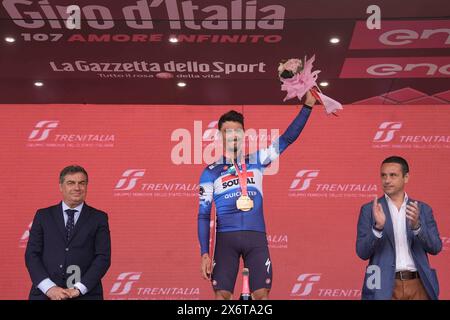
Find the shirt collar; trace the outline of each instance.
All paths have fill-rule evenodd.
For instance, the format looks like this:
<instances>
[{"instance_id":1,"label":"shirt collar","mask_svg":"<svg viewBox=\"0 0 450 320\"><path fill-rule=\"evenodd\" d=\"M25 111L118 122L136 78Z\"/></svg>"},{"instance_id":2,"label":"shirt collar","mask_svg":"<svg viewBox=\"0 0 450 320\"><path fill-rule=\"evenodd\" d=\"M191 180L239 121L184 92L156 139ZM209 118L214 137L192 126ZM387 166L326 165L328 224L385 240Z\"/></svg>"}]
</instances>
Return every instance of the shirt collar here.
<instances>
[{"instance_id":1,"label":"shirt collar","mask_svg":"<svg viewBox=\"0 0 450 320\"><path fill-rule=\"evenodd\" d=\"M407 193L405 192L404 200L402 205L405 205L408 201L409 199ZM392 201L390 197L386 194L384 195L386 200L388 203L392 203Z\"/></svg>"},{"instance_id":2,"label":"shirt collar","mask_svg":"<svg viewBox=\"0 0 450 320\"><path fill-rule=\"evenodd\" d=\"M70 208L63 200L62 202L62 206L63 212L68 209L73 209L78 211L76 212L81 212L82 208L83 208L84 202L79 205L78 206L74 208Z\"/></svg>"}]
</instances>

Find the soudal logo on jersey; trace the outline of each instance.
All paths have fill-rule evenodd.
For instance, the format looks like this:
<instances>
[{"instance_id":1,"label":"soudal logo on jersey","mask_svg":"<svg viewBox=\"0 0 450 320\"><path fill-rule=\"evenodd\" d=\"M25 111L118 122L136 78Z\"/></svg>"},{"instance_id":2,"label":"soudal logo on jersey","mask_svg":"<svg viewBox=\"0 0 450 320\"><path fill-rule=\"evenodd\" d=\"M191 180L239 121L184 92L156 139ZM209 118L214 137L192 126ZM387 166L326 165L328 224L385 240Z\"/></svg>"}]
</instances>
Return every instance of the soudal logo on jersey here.
<instances>
[{"instance_id":1,"label":"soudal logo on jersey","mask_svg":"<svg viewBox=\"0 0 450 320\"><path fill-rule=\"evenodd\" d=\"M239 184L239 177L234 175L228 175L221 178L222 184L222 188L225 189L231 187L240 185ZM254 185L256 183L254 179L254 173L250 171L248 171L247 174L247 184L252 184Z\"/></svg>"}]
</instances>

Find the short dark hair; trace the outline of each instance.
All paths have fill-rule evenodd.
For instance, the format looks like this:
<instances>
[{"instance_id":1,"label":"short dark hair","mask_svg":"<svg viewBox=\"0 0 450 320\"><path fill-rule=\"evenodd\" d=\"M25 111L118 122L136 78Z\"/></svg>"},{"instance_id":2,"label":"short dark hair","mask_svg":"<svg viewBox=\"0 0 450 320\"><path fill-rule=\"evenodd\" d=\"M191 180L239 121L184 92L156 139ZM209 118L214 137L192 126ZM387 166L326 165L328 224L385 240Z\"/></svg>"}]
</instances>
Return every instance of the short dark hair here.
<instances>
[{"instance_id":1,"label":"short dark hair","mask_svg":"<svg viewBox=\"0 0 450 320\"><path fill-rule=\"evenodd\" d=\"M244 126L244 115L234 110L232 110L222 115L219 120L218 127L220 131L224 122L231 121L240 123L242 126L243 128Z\"/></svg>"},{"instance_id":2,"label":"short dark hair","mask_svg":"<svg viewBox=\"0 0 450 320\"><path fill-rule=\"evenodd\" d=\"M403 158L399 156L391 156L382 161L382 165L386 163L396 163L401 165L402 169L403 176L405 176L408 172L409 174L409 166L406 160Z\"/></svg>"},{"instance_id":3,"label":"short dark hair","mask_svg":"<svg viewBox=\"0 0 450 320\"><path fill-rule=\"evenodd\" d=\"M66 167L60 172L59 181L61 185L64 181L64 179L67 174L82 173L86 176L86 184L88 181L88 175L86 170L82 167L78 165L71 165Z\"/></svg>"}]
</instances>

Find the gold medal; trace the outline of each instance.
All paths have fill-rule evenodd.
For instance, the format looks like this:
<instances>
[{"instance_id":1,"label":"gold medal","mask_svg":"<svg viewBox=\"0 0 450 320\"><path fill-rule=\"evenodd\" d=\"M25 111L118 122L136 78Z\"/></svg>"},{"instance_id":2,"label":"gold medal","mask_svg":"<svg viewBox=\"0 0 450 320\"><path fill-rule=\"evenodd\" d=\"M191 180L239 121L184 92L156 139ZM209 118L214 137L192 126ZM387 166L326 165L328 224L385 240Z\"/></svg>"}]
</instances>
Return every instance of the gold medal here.
<instances>
[{"instance_id":1,"label":"gold medal","mask_svg":"<svg viewBox=\"0 0 450 320\"><path fill-rule=\"evenodd\" d=\"M236 163L232 160L233 164L234 167L238 176L240 186L242 191L241 196L237 199L236 203L236 207L240 210L243 211L247 211L251 210L254 206L253 200L248 196L247 185L247 170L246 165L244 159L242 162L242 173Z\"/></svg>"},{"instance_id":2,"label":"gold medal","mask_svg":"<svg viewBox=\"0 0 450 320\"><path fill-rule=\"evenodd\" d=\"M236 202L236 205L239 210L244 211L248 211L252 209L254 205L253 202L253 201L249 196L243 195L241 196L240 196Z\"/></svg>"}]
</instances>

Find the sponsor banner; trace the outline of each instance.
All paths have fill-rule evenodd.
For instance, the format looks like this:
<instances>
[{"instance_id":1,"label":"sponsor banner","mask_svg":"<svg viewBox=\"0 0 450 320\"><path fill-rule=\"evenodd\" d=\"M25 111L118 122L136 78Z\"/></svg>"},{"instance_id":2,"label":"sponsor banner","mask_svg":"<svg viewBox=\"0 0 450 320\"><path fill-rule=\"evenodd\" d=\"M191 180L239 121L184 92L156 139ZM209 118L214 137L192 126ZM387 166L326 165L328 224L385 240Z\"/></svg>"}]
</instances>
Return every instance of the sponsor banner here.
<instances>
[{"instance_id":1,"label":"sponsor banner","mask_svg":"<svg viewBox=\"0 0 450 320\"><path fill-rule=\"evenodd\" d=\"M197 233L201 173L219 156L215 151L222 138L217 126L220 116L232 109L243 113L245 118L245 138L250 150L266 148L282 134L301 109L296 106L266 105L257 106L141 105L1 105L0 110L0 158L5 172L2 176L0 210L0 246L2 253L0 284L0 299L27 299L31 283L24 261L24 252L29 240L34 215L38 209L56 204L60 201L59 174L63 167L74 163L85 167L90 177L86 203L108 213L112 242L112 264L102 281L105 300L201 300L214 298L211 282L202 279L199 271L201 259ZM249 171L248 184L262 181L267 242L270 250L270 260L261 262L261 268L273 268L273 284L270 298L283 300L312 299L360 299L367 262L358 258L355 251L356 227L361 206L383 195L379 170L382 159L396 154L409 160L410 170L407 191L409 196L432 206L444 249L437 255L429 255L431 266L437 270L442 299L450 299L450 279L446 272L450 261L449 218L448 214L450 181L448 162L450 157L449 136L450 113L446 106L407 105L408 99L415 99L414 92L406 93L398 92L391 97L406 102L400 106L380 105L370 106L348 105L339 117L328 117L319 106L315 107L301 135L264 172ZM236 199L241 194L236 176L226 175L216 185L218 190L234 190L226 195ZM215 210L214 205L211 212L210 231L211 255L215 244ZM240 293L242 276L238 275L235 286L235 297Z\"/></svg>"},{"instance_id":2,"label":"sponsor banner","mask_svg":"<svg viewBox=\"0 0 450 320\"><path fill-rule=\"evenodd\" d=\"M431 21L417 20L409 20L407 21L381 21L381 29L368 29L365 21L359 21L356 23L351 42L350 49L405 49L448 48L449 44L450 20L435 20Z\"/></svg>"},{"instance_id":3,"label":"sponsor banner","mask_svg":"<svg viewBox=\"0 0 450 320\"><path fill-rule=\"evenodd\" d=\"M450 57L444 56L438 57L385 57L363 58L346 58L340 74L340 78L448 78L450 75Z\"/></svg>"}]
</instances>

